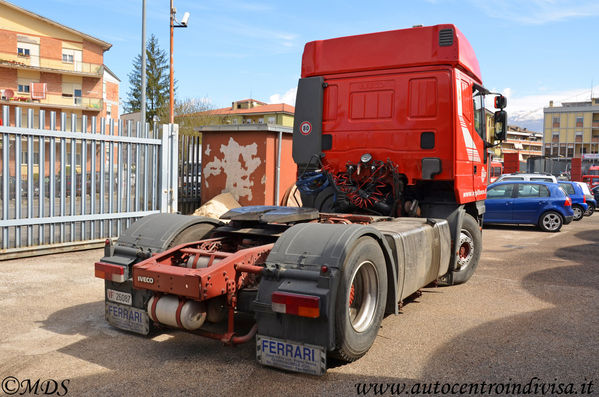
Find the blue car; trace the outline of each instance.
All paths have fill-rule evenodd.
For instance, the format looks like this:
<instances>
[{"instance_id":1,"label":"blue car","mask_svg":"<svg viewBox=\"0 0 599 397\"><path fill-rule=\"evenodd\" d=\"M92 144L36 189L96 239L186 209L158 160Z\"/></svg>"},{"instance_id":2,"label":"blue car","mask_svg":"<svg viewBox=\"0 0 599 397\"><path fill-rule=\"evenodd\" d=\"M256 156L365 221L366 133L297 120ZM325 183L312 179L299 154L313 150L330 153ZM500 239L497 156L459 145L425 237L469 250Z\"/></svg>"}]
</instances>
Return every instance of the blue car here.
<instances>
[{"instance_id":1,"label":"blue car","mask_svg":"<svg viewBox=\"0 0 599 397\"><path fill-rule=\"evenodd\" d=\"M578 221L582 219L585 213L588 209L588 206L584 192L581 186L577 182L567 181L559 181L560 186L572 200L572 208L574 212L574 221Z\"/></svg>"},{"instance_id":2,"label":"blue car","mask_svg":"<svg viewBox=\"0 0 599 397\"><path fill-rule=\"evenodd\" d=\"M584 215L586 216L590 216L594 213L597 206L597 199L599 196L599 186L594 189L596 190L591 191L586 183L582 182L576 182L582 189L582 190L585 195L588 208Z\"/></svg>"},{"instance_id":3,"label":"blue car","mask_svg":"<svg viewBox=\"0 0 599 397\"><path fill-rule=\"evenodd\" d=\"M483 219L483 223L536 224L544 231L549 232L558 232L563 225L572 222L574 215L572 207L572 201L557 183L552 183L529 181L506 181L489 185L487 189L487 197L485 201L486 211Z\"/></svg>"}]
</instances>

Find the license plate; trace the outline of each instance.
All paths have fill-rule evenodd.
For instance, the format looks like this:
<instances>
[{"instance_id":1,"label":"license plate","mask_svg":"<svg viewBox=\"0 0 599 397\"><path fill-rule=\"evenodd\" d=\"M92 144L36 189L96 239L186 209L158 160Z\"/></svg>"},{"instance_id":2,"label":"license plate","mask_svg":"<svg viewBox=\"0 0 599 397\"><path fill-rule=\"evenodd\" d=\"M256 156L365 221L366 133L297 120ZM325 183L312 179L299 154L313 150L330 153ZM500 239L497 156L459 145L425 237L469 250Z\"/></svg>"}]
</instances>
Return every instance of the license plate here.
<instances>
[{"instance_id":1,"label":"license plate","mask_svg":"<svg viewBox=\"0 0 599 397\"><path fill-rule=\"evenodd\" d=\"M149 334L149 317L146 311L141 309L110 302L106 302L105 309L106 320L113 326L125 330L145 335Z\"/></svg>"},{"instance_id":2,"label":"license plate","mask_svg":"<svg viewBox=\"0 0 599 397\"><path fill-rule=\"evenodd\" d=\"M256 339L257 343L257 361L264 365L271 366L291 371L317 375L323 375L326 371L326 352L323 347L287 341L265 336L257 335Z\"/></svg>"},{"instance_id":3,"label":"license plate","mask_svg":"<svg viewBox=\"0 0 599 397\"><path fill-rule=\"evenodd\" d=\"M130 293L123 292L110 289L106 289L106 297L109 301L117 303L124 304L131 306L132 304L132 294Z\"/></svg>"}]
</instances>

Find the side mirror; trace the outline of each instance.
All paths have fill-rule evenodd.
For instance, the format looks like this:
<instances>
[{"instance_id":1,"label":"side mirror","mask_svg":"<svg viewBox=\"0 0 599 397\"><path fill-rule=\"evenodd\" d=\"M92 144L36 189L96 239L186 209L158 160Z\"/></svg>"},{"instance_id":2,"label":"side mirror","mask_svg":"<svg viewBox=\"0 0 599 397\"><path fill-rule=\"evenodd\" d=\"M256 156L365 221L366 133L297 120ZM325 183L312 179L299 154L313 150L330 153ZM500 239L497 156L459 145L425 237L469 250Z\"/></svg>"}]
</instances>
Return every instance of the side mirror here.
<instances>
[{"instance_id":1,"label":"side mirror","mask_svg":"<svg viewBox=\"0 0 599 397\"><path fill-rule=\"evenodd\" d=\"M506 139L507 129L507 114L504 110L499 110L494 113L494 117L495 131L494 136L495 140L503 141Z\"/></svg>"},{"instance_id":2,"label":"side mirror","mask_svg":"<svg viewBox=\"0 0 599 397\"><path fill-rule=\"evenodd\" d=\"M494 105L496 109L504 109L507 105L507 98L502 95L499 95L495 97L494 101Z\"/></svg>"}]
</instances>

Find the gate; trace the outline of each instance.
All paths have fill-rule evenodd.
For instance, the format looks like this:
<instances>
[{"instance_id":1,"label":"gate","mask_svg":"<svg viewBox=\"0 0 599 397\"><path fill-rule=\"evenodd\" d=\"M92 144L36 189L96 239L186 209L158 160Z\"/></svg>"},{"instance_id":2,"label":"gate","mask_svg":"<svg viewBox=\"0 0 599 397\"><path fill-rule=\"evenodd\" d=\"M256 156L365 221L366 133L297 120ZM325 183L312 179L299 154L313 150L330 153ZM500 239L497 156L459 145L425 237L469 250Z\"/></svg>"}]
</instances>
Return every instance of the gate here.
<instances>
[{"instance_id":1,"label":"gate","mask_svg":"<svg viewBox=\"0 0 599 397\"><path fill-rule=\"evenodd\" d=\"M179 160L178 171L179 169L178 210L183 214L192 214L201 204L201 144L201 136L187 136L183 135L179 137Z\"/></svg>"},{"instance_id":2,"label":"gate","mask_svg":"<svg viewBox=\"0 0 599 397\"><path fill-rule=\"evenodd\" d=\"M10 126L8 106L3 106L4 126L0 126L1 139L0 144L0 206L2 213L0 224L0 260L38 254L41 249L46 253L101 246L107 238L116 237L136 219L153 213L177 211L177 159L178 125L162 125L162 132L156 127L151 131L146 123L142 131L141 123L128 121L125 125L120 121L88 118L84 115L78 120L74 113L67 121L67 113L61 113L59 121L55 112L38 111L38 128L34 128L34 109L28 109L25 124L22 119L22 110L16 106L14 126Z\"/></svg>"}]
</instances>

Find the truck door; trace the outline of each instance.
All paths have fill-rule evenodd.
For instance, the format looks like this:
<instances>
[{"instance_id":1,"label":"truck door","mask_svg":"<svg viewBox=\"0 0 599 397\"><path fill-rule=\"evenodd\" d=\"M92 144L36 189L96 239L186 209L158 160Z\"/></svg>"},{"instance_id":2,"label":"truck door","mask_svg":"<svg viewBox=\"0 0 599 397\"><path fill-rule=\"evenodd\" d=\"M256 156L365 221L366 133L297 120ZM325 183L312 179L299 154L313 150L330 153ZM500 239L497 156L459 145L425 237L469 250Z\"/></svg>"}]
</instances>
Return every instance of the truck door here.
<instances>
[{"instance_id":1,"label":"truck door","mask_svg":"<svg viewBox=\"0 0 599 397\"><path fill-rule=\"evenodd\" d=\"M457 93L457 101L458 121L456 133L456 184L460 196L468 201L481 200L485 198L487 177L487 168L484 162L484 150L485 122L484 97L483 93L479 91L470 77L456 71L458 88Z\"/></svg>"}]
</instances>

